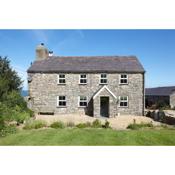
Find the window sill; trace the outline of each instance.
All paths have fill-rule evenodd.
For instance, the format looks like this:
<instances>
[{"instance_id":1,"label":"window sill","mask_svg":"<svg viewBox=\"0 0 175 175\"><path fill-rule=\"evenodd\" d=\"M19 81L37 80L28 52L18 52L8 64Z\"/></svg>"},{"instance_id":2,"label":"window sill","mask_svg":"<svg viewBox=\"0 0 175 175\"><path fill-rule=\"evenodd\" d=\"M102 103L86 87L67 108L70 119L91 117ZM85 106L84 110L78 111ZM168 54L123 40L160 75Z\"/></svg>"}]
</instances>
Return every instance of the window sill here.
<instances>
[{"instance_id":1,"label":"window sill","mask_svg":"<svg viewBox=\"0 0 175 175\"><path fill-rule=\"evenodd\" d=\"M119 83L119 85L128 85L130 83Z\"/></svg>"},{"instance_id":2,"label":"window sill","mask_svg":"<svg viewBox=\"0 0 175 175\"><path fill-rule=\"evenodd\" d=\"M66 83L57 83L57 85L66 85Z\"/></svg>"},{"instance_id":3,"label":"window sill","mask_svg":"<svg viewBox=\"0 0 175 175\"><path fill-rule=\"evenodd\" d=\"M130 108L127 106L118 106L118 108Z\"/></svg>"},{"instance_id":4,"label":"window sill","mask_svg":"<svg viewBox=\"0 0 175 175\"><path fill-rule=\"evenodd\" d=\"M57 106L57 108L67 108L67 106Z\"/></svg>"},{"instance_id":5,"label":"window sill","mask_svg":"<svg viewBox=\"0 0 175 175\"><path fill-rule=\"evenodd\" d=\"M99 85L107 85L109 83L99 83Z\"/></svg>"},{"instance_id":6,"label":"window sill","mask_svg":"<svg viewBox=\"0 0 175 175\"><path fill-rule=\"evenodd\" d=\"M86 108L88 106L78 106L78 108Z\"/></svg>"},{"instance_id":7,"label":"window sill","mask_svg":"<svg viewBox=\"0 0 175 175\"><path fill-rule=\"evenodd\" d=\"M79 83L79 85L87 85L87 83Z\"/></svg>"}]
</instances>

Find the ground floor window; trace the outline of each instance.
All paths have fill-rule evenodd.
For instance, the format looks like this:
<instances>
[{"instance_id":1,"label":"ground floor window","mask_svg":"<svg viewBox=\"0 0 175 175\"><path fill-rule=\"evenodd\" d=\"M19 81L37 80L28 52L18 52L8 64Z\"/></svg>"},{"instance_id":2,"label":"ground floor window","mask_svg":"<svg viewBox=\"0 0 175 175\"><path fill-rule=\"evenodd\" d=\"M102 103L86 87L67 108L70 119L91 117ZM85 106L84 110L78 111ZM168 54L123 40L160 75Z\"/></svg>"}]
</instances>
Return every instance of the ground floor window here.
<instances>
[{"instance_id":1,"label":"ground floor window","mask_svg":"<svg viewBox=\"0 0 175 175\"><path fill-rule=\"evenodd\" d=\"M79 107L86 107L87 105L87 97L85 96L79 96L78 100L79 98L78 102L79 100L78 104L79 102Z\"/></svg>"},{"instance_id":2,"label":"ground floor window","mask_svg":"<svg viewBox=\"0 0 175 175\"><path fill-rule=\"evenodd\" d=\"M66 96L58 96L57 99L57 106L60 107L66 107Z\"/></svg>"},{"instance_id":3,"label":"ground floor window","mask_svg":"<svg viewBox=\"0 0 175 175\"><path fill-rule=\"evenodd\" d=\"M120 96L119 99L119 106L122 107L128 107L128 96Z\"/></svg>"}]
</instances>

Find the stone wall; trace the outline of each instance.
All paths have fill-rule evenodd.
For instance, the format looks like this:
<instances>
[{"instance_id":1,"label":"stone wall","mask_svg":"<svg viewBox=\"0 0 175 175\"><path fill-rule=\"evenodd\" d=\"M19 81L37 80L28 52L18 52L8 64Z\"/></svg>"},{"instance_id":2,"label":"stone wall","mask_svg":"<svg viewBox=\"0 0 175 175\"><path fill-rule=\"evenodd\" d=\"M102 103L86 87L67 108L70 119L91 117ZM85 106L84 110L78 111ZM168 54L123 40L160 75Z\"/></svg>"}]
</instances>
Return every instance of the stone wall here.
<instances>
[{"instance_id":1,"label":"stone wall","mask_svg":"<svg viewBox=\"0 0 175 175\"><path fill-rule=\"evenodd\" d=\"M83 107L78 107L78 96L83 95L88 97L88 101L90 101L91 106L93 106L92 97L103 85L100 85L99 82L100 74L96 73L97 74L87 74L88 81L86 85L79 85L79 74L66 74L66 85L61 85L57 84L57 74L51 73L46 74L46 73L32 73L28 74L30 80L29 84L29 94L32 106L35 111L40 111L41 109L52 110L56 113L60 114L73 113L89 113L89 111L93 112L93 107L81 108ZM119 85L119 74L115 73L111 73L107 75L108 77L108 83L107 87L117 96L117 100L119 96L128 96L129 100L128 108L124 108L118 107L117 103L115 113L113 116L119 114L117 113L124 114L143 115L144 107L144 75L139 73L137 74L128 74L128 85ZM58 95L64 95L67 99L67 107L60 108L56 106L56 100Z\"/></svg>"},{"instance_id":2,"label":"stone wall","mask_svg":"<svg viewBox=\"0 0 175 175\"><path fill-rule=\"evenodd\" d=\"M170 96L170 104L171 108L175 108L175 90Z\"/></svg>"}]
</instances>

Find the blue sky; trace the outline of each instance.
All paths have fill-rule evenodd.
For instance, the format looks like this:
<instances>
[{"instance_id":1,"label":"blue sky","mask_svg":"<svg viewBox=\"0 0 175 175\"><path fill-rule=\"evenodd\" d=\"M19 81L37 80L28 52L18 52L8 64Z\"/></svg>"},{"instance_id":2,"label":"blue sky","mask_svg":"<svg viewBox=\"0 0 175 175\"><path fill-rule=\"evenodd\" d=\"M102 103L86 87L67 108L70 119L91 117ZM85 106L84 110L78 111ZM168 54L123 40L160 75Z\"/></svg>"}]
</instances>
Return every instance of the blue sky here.
<instances>
[{"instance_id":1,"label":"blue sky","mask_svg":"<svg viewBox=\"0 0 175 175\"><path fill-rule=\"evenodd\" d=\"M29 66L31 62L35 60L35 48L39 43L44 42L48 49L53 51L54 55L65 56L80 56L97 55L101 56L110 55L136 55L139 59L143 65L146 71L146 87L165 86L175 85L175 30L0 30L0 56L8 56L14 69L17 71L24 81L24 89L27 89L26 77L27 77L26 71Z\"/></svg>"}]
</instances>

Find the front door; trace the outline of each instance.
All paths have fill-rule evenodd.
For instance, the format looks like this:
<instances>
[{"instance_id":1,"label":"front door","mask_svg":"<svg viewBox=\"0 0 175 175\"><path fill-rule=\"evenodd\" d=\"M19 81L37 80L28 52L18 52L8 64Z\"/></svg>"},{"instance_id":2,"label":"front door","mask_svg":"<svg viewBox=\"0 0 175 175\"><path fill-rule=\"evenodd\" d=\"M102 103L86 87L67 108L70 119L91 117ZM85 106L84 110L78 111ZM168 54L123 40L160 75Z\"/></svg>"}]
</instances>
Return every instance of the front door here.
<instances>
[{"instance_id":1,"label":"front door","mask_svg":"<svg viewBox=\"0 0 175 175\"><path fill-rule=\"evenodd\" d=\"M109 117L109 97L100 97L100 115L103 117Z\"/></svg>"}]
</instances>

